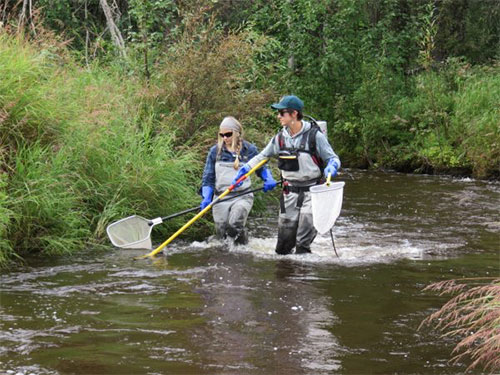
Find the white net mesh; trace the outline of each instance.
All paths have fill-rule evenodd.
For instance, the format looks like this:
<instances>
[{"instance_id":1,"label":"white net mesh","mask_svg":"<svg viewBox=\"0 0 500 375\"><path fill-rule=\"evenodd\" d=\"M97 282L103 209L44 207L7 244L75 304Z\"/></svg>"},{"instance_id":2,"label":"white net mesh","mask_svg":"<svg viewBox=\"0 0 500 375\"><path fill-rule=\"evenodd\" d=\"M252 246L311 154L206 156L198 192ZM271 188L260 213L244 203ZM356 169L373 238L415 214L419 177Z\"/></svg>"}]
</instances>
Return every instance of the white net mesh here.
<instances>
[{"instance_id":1,"label":"white net mesh","mask_svg":"<svg viewBox=\"0 0 500 375\"><path fill-rule=\"evenodd\" d=\"M150 236L153 226L149 224L149 220L137 215L131 216L111 224L107 228L107 233L113 245L120 248L147 249L152 250L152 245Z\"/></svg>"},{"instance_id":2,"label":"white net mesh","mask_svg":"<svg viewBox=\"0 0 500 375\"><path fill-rule=\"evenodd\" d=\"M317 231L321 234L326 234L333 226L340 213L343 197L343 188L345 184L344 182L333 182L328 186L325 184L314 186L310 188L312 205L313 223Z\"/></svg>"}]
</instances>

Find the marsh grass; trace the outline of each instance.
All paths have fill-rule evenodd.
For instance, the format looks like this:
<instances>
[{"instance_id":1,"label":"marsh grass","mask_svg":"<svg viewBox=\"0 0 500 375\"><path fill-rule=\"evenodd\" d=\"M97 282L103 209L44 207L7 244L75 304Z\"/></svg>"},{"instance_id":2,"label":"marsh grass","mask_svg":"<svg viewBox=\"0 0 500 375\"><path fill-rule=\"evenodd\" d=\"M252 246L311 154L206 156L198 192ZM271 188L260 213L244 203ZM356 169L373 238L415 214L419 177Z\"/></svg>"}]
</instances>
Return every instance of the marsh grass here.
<instances>
[{"instance_id":1,"label":"marsh grass","mask_svg":"<svg viewBox=\"0 0 500 375\"><path fill-rule=\"evenodd\" d=\"M426 325L432 325L444 332L444 336L456 337L460 339L454 350L455 356L451 359L454 363L468 358L472 361L467 370L482 366L485 370L495 373L500 369L500 278L467 278L458 280L449 280L431 284L423 290L438 292L442 295L455 295L436 312L432 314L423 321L419 329Z\"/></svg>"},{"instance_id":2,"label":"marsh grass","mask_svg":"<svg viewBox=\"0 0 500 375\"><path fill-rule=\"evenodd\" d=\"M30 249L46 255L57 255L72 252L81 247L90 235L84 212L74 185L74 180L78 177L70 172L69 161L63 153L53 153L49 147L35 143L28 146L19 147L14 158L14 172L9 182L10 205L13 213L7 233L13 248L19 253L24 253Z\"/></svg>"},{"instance_id":3,"label":"marsh grass","mask_svg":"<svg viewBox=\"0 0 500 375\"><path fill-rule=\"evenodd\" d=\"M112 221L134 214L150 217L163 216L199 203L197 198L196 167L192 153L185 151L174 151L172 132L154 130L154 116L145 108L142 82L131 79L124 80L119 73L96 66L87 70L70 63L62 68L50 54L16 38L2 35L0 39L0 124L2 147L2 160L0 192L0 265L5 266L9 260L30 254L53 255L73 253L95 243L106 242L105 227ZM165 223L157 232L162 236L178 227L179 219Z\"/></svg>"}]
</instances>

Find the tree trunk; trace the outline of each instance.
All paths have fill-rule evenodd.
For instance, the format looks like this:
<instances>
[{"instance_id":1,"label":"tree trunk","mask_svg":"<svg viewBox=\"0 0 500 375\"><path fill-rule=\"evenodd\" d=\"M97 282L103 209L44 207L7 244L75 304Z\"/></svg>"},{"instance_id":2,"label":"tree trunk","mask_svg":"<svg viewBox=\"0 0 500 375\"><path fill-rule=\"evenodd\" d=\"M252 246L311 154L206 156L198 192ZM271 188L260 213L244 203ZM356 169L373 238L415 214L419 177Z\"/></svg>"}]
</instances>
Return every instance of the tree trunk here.
<instances>
[{"instance_id":1,"label":"tree trunk","mask_svg":"<svg viewBox=\"0 0 500 375\"><path fill-rule=\"evenodd\" d=\"M19 15L18 24L18 28L21 29L24 27L26 19L26 10L28 6L28 1L30 0L23 0L23 3L21 11Z\"/></svg>"},{"instance_id":2,"label":"tree trunk","mask_svg":"<svg viewBox=\"0 0 500 375\"><path fill-rule=\"evenodd\" d=\"M106 0L100 0L100 4L103 11L105 15L108 27L110 31L113 42L118 49L119 49L120 53L123 57L126 57L125 44L122 36L120 31L116 25L113 19L112 11Z\"/></svg>"}]
</instances>

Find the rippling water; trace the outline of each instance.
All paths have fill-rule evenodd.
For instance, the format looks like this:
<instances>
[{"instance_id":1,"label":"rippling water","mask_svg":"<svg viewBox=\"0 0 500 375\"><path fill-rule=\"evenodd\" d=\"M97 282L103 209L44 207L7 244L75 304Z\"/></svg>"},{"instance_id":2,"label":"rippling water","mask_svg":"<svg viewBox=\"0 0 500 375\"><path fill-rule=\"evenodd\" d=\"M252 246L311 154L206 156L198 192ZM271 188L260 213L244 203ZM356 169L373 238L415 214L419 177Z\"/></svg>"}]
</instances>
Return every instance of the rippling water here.
<instances>
[{"instance_id":1,"label":"rippling water","mask_svg":"<svg viewBox=\"0 0 500 375\"><path fill-rule=\"evenodd\" d=\"M448 364L455 341L443 338L431 328L417 329L423 319L445 302L447 298L421 291L431 282L454 278L499 275L499 242L500 224L498 215L500 184L466 179L352 171L345 175L344 207L335 227L335 240L339 258L334 253L329 236L319 237L314 242L311 255L274 255L276 216L250 218L251 240L247 246L236 247L213 240L189 243L177 241L155 260L134 261L132 257L145 253L138 250L89 251L77 257L35 262L1 276L0 372L11 374L284 374L455 374L465 372L466 363Z\"/></svg>"}]
</instances>

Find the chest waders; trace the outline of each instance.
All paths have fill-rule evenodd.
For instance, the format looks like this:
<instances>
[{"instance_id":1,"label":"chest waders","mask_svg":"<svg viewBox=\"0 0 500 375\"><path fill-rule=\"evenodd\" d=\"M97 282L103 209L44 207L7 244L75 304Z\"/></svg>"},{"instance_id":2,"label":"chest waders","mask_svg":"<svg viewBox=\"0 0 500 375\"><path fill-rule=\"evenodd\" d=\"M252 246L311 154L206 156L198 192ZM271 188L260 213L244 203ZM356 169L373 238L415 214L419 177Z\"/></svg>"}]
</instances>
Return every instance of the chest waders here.
<instances>
[{"instance_id":1,"label":"chest waders","mask_svg":"<svg viewBox=\"0 0 500 375\"><path fill-rule=\"evenodd\" d=\"M216 229L216 236L222 240L228 236L233 238L236 244L246 244L248 241L248 236L245 228L247 219L250 211L253 205L253 194L249 194L227 201L222 201L218 204L212 207L213 217ZM233 179L236 175L238 171L234 169L234 163L217 160L215 165L216 181L215 185L216 187L215 195L219 195L230 186ZM228 198L233 194L239 194L251 188L251 181L248 177L243 183L236 193L229 193Z\"/></svg>"},{"instance_id":2,"label":"chest waders","mask_svg":"<svg viewBox=\"0 0 500 375\"><path fill-rule=\"evenodd\" d=\"M295 246L295 254L311 253L310 246L318 232L314 229L309 188L320 183L323 175L321 161L316 152L315 141L316 133L320 129L316 126L311 126L311 128L303 134L298 148L285 146L285 140L281 132L276 136L280 150L278 156L278 167L280 168L283 185L283 189L280 199L280 211L278 223L278 241L276 247L276 254L290 254Z\"/></svg>"}]
</instances>

